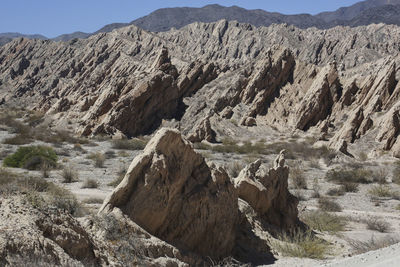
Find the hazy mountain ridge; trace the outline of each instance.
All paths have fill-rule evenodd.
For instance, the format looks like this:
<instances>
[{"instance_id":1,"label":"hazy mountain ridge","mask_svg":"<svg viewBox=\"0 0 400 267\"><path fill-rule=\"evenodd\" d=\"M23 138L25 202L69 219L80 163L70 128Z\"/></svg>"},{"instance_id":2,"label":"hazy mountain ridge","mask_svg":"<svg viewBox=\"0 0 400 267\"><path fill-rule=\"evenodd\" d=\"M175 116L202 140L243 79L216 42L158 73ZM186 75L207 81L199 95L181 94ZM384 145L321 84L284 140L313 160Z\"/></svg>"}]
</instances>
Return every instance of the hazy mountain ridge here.
<instances>
[{"instance_id":1,"label":"hazy mountain ridge","mask_svg":"<svg viewBox=\"0 0 400 267\"><path fill-rule=\"evenodd\" d=\"M279 24L286 23L304 29L311 27L315 27L321 29L326 29L338 26L349 26L353 27L378 23L400 25L400 8L396 5L400 5L400 0L369 0L360 2L348 7L343 7L331 12L323 12L316 15L304 14L286 15L275 12L269 12L261 9L249 10L236 6L226 7L216 4L208 5L201 8L177 7L179 8L163 8L155 11L146 16L139 18L128 23L114 23L106 25L100 29L93 33L77 32L61 35L51 40L58 41L68 41L77 38L83 39L98 33L107 32L130 25L135 25L148 31L157 32L167 31L174 27L178 29L195 22L202 22L206 23L213 22L223 19L230 21L237 21L241 23L249 23L255 26L268 26L272 24ZM0 34L0 46L18 37L24 37L32 39L48 39L44 36L40 35L26 35L15 33L14 35Z\"/></svg>"}]
</instances>

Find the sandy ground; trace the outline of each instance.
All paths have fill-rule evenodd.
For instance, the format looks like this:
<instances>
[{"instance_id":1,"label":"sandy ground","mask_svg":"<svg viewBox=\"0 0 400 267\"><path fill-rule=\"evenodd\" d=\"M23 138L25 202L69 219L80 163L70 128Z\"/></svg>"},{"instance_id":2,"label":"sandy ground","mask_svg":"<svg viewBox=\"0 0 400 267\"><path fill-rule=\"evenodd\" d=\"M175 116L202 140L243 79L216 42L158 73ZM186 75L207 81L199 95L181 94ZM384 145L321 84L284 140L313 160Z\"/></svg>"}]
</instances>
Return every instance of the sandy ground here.
<instances>
[{"instance_id":1,"label":"sandy ground","mask_svg":"<svg viewBox=\"0 0 400 267\"><path fill-rule=\"evenodd\" d=\"M332 197L342 206L343 210L335 214L347 217L346 230L337 235L324 234L335 246L334 252L325 260L302 259L277 256L279 257L273 266L288 266L295 267L305 266L400 266L400 244L357 256L347 240L367 241L373 238L387 238L391 237L400 239L400 212L397 208L400 203L399 199L382 198L372 199L368 192L374 184L367 184L359 186L359 191L355 193L347 193L343 196ZM104 141L95 141L90 145L82 145L83 151L74 150L74 145L65 143L54 148L59 152L59 162L63 165L77 171L79 180L73 183L62 183L61 170L52 170L48 179L68 189L76 195L79 200L84 201L88 199L98 199L97 203L86 205L91 212L96 212L102 201L114 188L108 184L116 178L121 170L128 168L134 157L141 153L137 150L133 151L125 150L122 154L120 150L113 149L110 140ZM301 167L307 180L307 189L294 189L290 182L290 190L295 194L301 194L303 198L299 205L300 213L318 208L318 199L312 198L313 184L317 180L321 195L326 195L327 191L338 186L323 179L327 171L332 168L336 168L351 163L348 159L341 158L328 165L322 160L317 162L317 167L308 162L300 160L287 160L287 164L292 167L297 166ZM208 151L199 151L210 161L227 166L233 162L248 163L255 159L254 155L225 154ZM360 163L371 169L383 168L387 170L389 180L394 159L387 157L383 157L378 160L369 159ZM390 225L390 229L386 234L367 229L365 222L368 218L376 218L384 220ZM103 168L96 168L93 163L88 157L91 153L104 153L114 151L113 157L106 159ZM2 144L3 139L14 136L4 130L0 130L0 152L5 151L12 152L17 150L18 146ZM87 178L95 179L99 184L98 188L81 188ZM275 155L265 155L259 156L268 164L272 164ZM400 193L400 185L389 183L391 190ZM29 175L42 176L40 171L30 171ZM18 172L27 174L27 170L19 169L13 169ZM44 144L39 141L32 144Z\"/></svg>"}]
</instances>

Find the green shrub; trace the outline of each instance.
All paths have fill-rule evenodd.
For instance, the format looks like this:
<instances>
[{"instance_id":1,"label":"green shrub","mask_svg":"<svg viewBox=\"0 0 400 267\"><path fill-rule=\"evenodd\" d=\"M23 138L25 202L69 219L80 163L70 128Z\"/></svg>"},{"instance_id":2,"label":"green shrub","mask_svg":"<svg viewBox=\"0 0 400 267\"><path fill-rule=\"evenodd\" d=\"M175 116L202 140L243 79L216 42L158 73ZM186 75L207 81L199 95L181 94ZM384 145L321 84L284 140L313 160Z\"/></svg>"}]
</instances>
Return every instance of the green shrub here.
<instances>
[{"instance_id":1,"label":"green shrub","mask_svg":"<svg viewBox=\"0 0 400 267\"><path fill-rule=\"evenodd\" d=\"M41 146L28 146L24 147L19 147L17 151L13 154L6 157L3 162L3 165L7 167L21 168L25 168L31 170L35 170L40 169L40 166L45 163L52 167L56 167L57 161L57 156L55 152L51 147Z\"/></svg>"}]
</instances>

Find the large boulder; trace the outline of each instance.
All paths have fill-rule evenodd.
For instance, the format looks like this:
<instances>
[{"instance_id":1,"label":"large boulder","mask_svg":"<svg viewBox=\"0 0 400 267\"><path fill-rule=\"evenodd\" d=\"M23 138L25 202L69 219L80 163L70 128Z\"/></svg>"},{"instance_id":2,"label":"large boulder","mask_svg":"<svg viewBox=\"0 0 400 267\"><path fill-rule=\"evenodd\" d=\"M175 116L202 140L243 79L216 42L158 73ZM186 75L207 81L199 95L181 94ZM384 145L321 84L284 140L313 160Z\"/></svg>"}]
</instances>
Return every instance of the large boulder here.
<instances>
[{"instance_id":1,"label":"large boulder","mask_svg":"<svg viewBox=\"0 0 400 267\"><path fill-rule=\"evenodd\" d=\"M239 198L245 200L257 213L261 217L269 224L281 230L293 230L299 226L298 211L297 209L298 201L288 190L288 184L289 168L285 166L284 151L282 151L275 161L274 167L269 169L258 160L250 164L244 168L234 182Z\"/></svg>"},{"instance_id":2,"label":"large boulder","mask_svg":"<svg viewBox=\"0 0 400 267\"><path fill-rule=\"evenodd\" d=\"M228 256L231 252L234 245L236 228L238 220L238 209L237 196L228 176L222 168L209 167L201 155L195 152L191 144L183 138L179 132L171 129L164 128L159 130L146 147L143 153L135 158L129 168L123 180L104 202L99 213L108 213L118 208L133 221L152 234L172 244L183 251L190 251L202 255L217 258Z\"/></svg>"}]
</instances>

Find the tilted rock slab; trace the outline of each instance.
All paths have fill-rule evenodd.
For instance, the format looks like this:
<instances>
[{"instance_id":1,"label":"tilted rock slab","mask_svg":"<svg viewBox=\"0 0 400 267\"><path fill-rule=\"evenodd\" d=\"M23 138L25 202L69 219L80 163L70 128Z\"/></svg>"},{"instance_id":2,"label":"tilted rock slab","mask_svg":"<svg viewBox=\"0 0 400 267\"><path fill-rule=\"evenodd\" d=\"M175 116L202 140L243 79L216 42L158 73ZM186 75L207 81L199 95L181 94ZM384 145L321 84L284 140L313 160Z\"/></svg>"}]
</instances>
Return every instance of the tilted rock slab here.
<instances>
[{"instance_id":1,"label":"tilted rock slab","mask_svg":"<svg viewBox=\"0 0 400 267\"><path fill-rule=\"evenodd\" d=\"M234 245L236 227L238 219L238 211L237 196L228 176L224 170L208 166L202 156L194 151L190 143L181 137L178 131L166 128L159 130L146 147L143 153L135 158L131 164L124 179L104 202L100 212L107 213L117 208L150 233L172 244L180 249L197 253L201 255L217 258L229 255Z\"/></svg>"},{"instance_id":2,"label":"tilted rock slab","mask_svg":"<svg viewBox=\"0 0 400 267\"><path fill-rule=\"evenodd\" d=\"M262 163L260 159L248 165L241 171L239 175L234 181L235 187L240 198L244 200L267 222L272 225L284 230L289 230L294 229L299 226L298 212L297 208L298 202L297 198L290 194L288 190L288 184L289 168L284 165L284 155L282 151L275 161L275 166L268 170Z\"/></svg>"}]
</instances>

